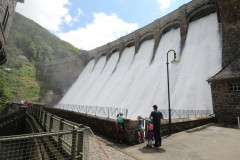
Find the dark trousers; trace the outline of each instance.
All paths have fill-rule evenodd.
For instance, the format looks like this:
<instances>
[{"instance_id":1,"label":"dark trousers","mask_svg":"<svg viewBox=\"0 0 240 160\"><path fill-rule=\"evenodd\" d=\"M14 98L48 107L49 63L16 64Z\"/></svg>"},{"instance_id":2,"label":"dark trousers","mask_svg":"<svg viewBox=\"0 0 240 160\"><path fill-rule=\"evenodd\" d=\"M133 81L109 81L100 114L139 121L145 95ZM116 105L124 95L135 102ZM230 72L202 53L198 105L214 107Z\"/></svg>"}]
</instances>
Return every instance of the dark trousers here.
<instances>
[{"instance_id":1,"label":"dark trousers","mask_svg":"<svg viewBox=\"0 0 240 160\"><path fill-rule=\"evenodd\" d=\"M160 126L154 126L153 131L154 131L155 143L156 146L161 146L161 139Z\"/></svg>"},{"instance_id":2,"label":"dark trousers","mask_svg":"<svg viewBox=\"0 0 240 160\"><path fill-rule=\"evenodd\" d=\"M122 141L123 140L124 128L124 124L119 122L117 124L117 129L116 140L118 141Z\"/></svg>"}]
</instances>

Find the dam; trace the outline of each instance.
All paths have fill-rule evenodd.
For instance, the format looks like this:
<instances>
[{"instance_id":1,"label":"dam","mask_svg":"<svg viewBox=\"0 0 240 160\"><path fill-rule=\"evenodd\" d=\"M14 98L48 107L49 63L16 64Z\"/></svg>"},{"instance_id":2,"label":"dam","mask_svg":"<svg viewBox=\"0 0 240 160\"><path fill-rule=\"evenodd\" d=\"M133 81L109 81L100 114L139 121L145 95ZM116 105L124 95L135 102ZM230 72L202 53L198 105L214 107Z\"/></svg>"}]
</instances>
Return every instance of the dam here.
<instances>
[{"instance_id":1,"label":"dam","mask_svg":"<svg viewBox=\"0 0 240 160\"><path fill-rule=\"evenodd\" d=\"M206 81L222 69L222 55L221 28L219 27L218 18L215 7L215 1L192 1L166 16L154 22L154 33L148 32L153 25L151 24L139 30L106 45L87 52L88 58L88 62L77 79L64 96L59 103L64 104L98 106L124 108L128 108L128 117L135 118L139 115L148 117L154 104L158 105L160 109L168 109L167 84L167 72L166 68L167 54L168 50L175 50L177 54L178 64L169 64L169 68L171 103L171 108L178 110L212 110L211 86ZM169 61L173 60L173 54L169 52ZM156 30L156 22L158 22L159 28ZM128 40L132 36L134 41Z\"/></svg>"}]
</instances>

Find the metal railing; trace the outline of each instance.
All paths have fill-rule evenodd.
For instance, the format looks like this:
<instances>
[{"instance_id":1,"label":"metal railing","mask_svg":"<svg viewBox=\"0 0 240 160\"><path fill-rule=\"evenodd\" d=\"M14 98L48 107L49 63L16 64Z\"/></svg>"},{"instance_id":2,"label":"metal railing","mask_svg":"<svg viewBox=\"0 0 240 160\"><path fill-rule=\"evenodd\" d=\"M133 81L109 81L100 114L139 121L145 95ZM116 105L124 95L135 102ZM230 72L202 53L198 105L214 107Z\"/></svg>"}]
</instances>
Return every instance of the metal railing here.
<instances>
[{"instance_id":1,"label":"metal railing","mask_svg":"<svg viewBox=\"0 0 240 160\"><path fill-rule=\"evenodd\" d=\"M63 131L53 132L45 132L32 134L28 134L15 136L8 136L0 137L0 159L7 160L29 159L33 160L52 159L74 159L81 158L81 156L77 151L77 147L76 144L74 149L72 146L72 150L71 153L65 152L67 151L63 149L58 146L58 143L51 137L64 137L69 136L73 137L73 143L77 141L78 141L78 139L77 134L82 131L76 130Z\"/></svg>"},{"instance_id":2,"label":"metal railing","mask_svg":"<svg viewBox=\"0 0 240 160\"><path fill-rule=\"evenodd\" d=\"M33 106L34 107L28 107L27 109L27 113L30 113L47 132L65 131L72 130L72 134L60 135L51 137L53 138L53 139L57 144L57 146L63 149L69 154L72 156L78 156L78 157L82 155L83 135L83 130L87 128L83 126L83 125L72 122L59 117L49 113L37 107Z\"/></svg>"},{"instance_id":3,"label":"metal railing","mask_svg":"<svg viewBox=\"0 0 240 160\"><path fill-rule=\"evenodd\" d=\"M85 151L87 153L86 149L84 152L84 144L83 146L84 141L88 141L88 139L84 139L84 135L86 131L88 132L89 128L77 123L71 122L51 114L35 106L28 106L27 113L33 122L28 124L33 128L31 124L34 123L35 127L40 133L29 134L13 136L8 136L0 137L0 159L8 160L9 159L13 160L16 159L31 159L35 160L50 159L83 159L84 155ZM29 121L28 119L25 120Z\"/></svg>"},{"instance_id":4,"label":"metal railing","mask_svg":"<svg viewBox=\"0 0 240 160\"><path fill-rule=\"evenodd\" d=\"M119 113L120 112L122 112L127 118L128 110L127 108L122 108L108 107L94 106L84 105L66 104L59 104L54 107L62 109L76 112L81 113L85 113L91 115L99 116L102 117L113 118L115 119Z\"/></svg>"},{"instance_id":5,"label":"metal railing","mask_svg":"<svg viewBox=\"0 0 240 160\"><path fill-rule=\"evenodd\" d=\"M172 109L171 112L171 117L174 118L184 118L199 117L205 117L209 116L213 114L213 111L211 110L178 110ZM166 120L169 116L168 115L168 109L160 109L160 110L163 114L163 115Z\"/></svg>"}]
</instances>

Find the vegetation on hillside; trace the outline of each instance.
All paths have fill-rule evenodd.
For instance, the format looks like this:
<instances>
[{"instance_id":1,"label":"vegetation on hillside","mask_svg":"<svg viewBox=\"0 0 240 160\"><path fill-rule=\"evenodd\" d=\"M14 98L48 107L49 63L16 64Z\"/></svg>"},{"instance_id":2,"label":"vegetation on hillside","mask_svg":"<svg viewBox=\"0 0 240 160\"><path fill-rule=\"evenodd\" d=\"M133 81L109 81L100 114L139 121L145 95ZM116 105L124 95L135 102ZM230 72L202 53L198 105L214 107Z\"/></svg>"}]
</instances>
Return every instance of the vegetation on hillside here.
<instances>
[{"instance_id":1,"label":"vegetation on hillside","mask_svg":"<svg viewBox=\"0 0 240 160\"><path fill-rule=\"evenodd\" d=\"M4 99L0 101L2 102L0 103L4 103L9 99L13 101L17 101L20 102L21 100L26 101L28 101L39 102L40 98L40 96L44 93L50 89L49 85L44 82L44 77L42 77L40 71L36 69L34 65L28 62L15 61L11 61L6 65L0 67L0 79L4 79L0 81L0 86L2 89L1 85L5 86L4 91L5 95L0 97Z\"/></svg>"},{"instance_id":2,"label":"vegetation on hillside","mask_svg":"<svg viewBox=\"0 0 240 160\"><path fill-rule=\"evenodd\" d=\"M8 100L12 101L16 101L20 102L21 100L26 101L39 102L41 96L52 88L48 85L45 81L40 71L33 65L37 62L45 62L50 61L56 59L63 58L67 57L71 55L77 54L78 49L74 47L70 44L66 42L61 40L34 22L19 14L15 13L8 39L6 50L8 62L0 67L0 107L4 104L8 102ZM18 58L20 57L26 57L29 61Z\"/></svg>"},{"instance_id":3,"label":"vegetation on hillside","mask_svg":"<svg viewBox=\"0 0 240 160\"><path fill-rule=\"evenodd\" d=\"M0 108L6 103L10 96L9 90L7 84L7 82L6 73L0 70Z\"/></svg>"},{"instance_id":4,"label":"vegetation on hillside","mask_svg":"<svg viewBox=\"0 0 240 160\"><path fill-rule=\"evenodd\" d=\"M36 62L49 61L54 59L63 58L67 57L74 54L77 54L78 50L77 48L66 42L61 40L57 37L33 21L17 13L15 13L13 20L12 26L9 34L7 46L6 48L7 54L8 59L14 59L19 55L23 55L27 57L30 62Z\"/></svg>"}]
</instances>

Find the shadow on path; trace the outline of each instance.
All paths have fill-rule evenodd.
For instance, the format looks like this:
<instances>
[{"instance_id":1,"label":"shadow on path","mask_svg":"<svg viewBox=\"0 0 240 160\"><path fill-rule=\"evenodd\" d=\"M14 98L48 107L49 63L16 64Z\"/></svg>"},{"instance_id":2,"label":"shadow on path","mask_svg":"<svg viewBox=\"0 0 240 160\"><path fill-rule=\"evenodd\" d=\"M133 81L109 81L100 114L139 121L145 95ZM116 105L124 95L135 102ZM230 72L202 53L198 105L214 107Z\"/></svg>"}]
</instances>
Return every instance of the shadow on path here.
<instances>
[{"instance_id":1,"label":"shadow on path","mask_svg":"<svg viewBox=\"0 0 240 160\"><path fill-rule=\"evenodd\" d=\"M163 148L159 147L160 148L154 148L156 147L151 148L144 146L143 148L137 149L143 153L163 153L167 151Z\"/></svg>"}]
</instances>

